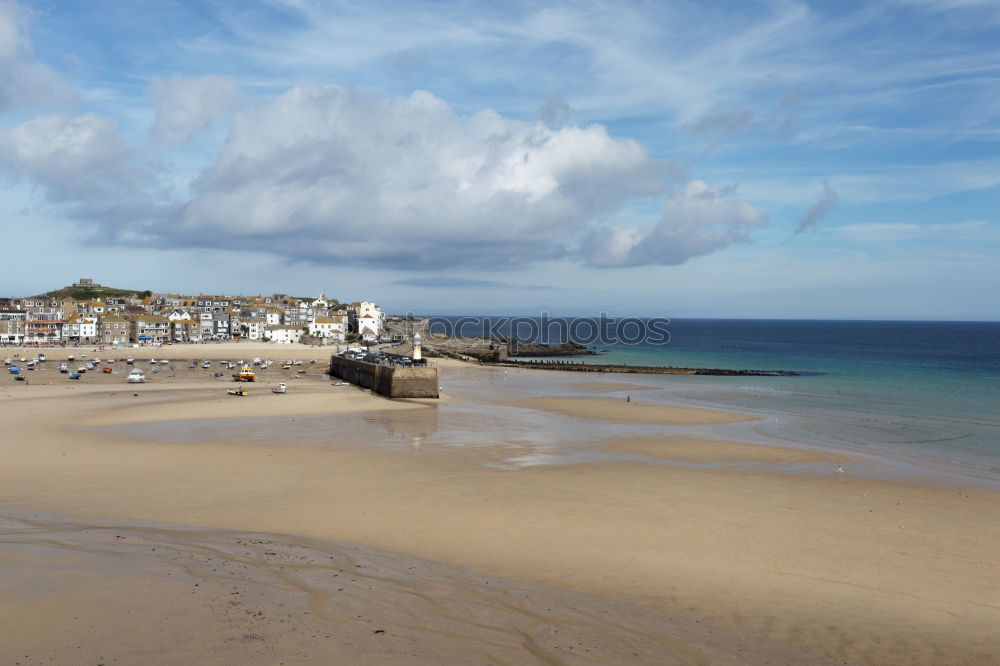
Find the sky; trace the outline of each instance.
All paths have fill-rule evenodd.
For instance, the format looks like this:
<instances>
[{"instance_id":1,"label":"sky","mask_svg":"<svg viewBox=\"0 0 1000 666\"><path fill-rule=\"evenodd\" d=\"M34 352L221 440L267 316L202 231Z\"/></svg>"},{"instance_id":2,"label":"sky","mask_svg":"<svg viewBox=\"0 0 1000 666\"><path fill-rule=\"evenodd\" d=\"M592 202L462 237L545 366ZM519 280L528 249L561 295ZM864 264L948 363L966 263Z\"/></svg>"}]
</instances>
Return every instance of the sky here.
<instances>
[{"instance_id":1,"label":"sky","mask_svg":"<svg viewBox=\"0 0 1000 666\"><path fill-rule=\"evenodd\" d=\"M374 300L392 313L694 317L965 320L1000 320L1000 0L765 1L583 0L568 2L260 0L0 1L0 296L27 296L88 277L108 286L187 293L328 295L345 301Z\"/></svg>"}]
</instances>

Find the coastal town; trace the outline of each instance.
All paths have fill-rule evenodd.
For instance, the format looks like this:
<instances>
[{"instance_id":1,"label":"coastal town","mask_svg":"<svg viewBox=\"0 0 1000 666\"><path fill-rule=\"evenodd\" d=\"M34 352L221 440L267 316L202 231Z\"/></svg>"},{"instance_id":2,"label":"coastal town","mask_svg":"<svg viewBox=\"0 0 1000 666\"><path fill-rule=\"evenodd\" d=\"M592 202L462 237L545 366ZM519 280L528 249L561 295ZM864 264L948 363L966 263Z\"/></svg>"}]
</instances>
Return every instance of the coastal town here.
<instances>
[{"instance_id":1,"label":"coastal town","mask_svg":"<svg viewBox=\"0 0 1000 666\"><path fill-rule=\"evenodd\" d=\"M364 343L392 341L395 334L387 333L385 313L374 303L365 301L342 303L321 293L316 298L299 298L282 294L246 296L163 294L151 292L119 293L125 290L105 288L87 277L68 287L45 295L21 298L0 298L0 345L59 346L82 344L112 345L219 342L240 340L281 344L299 343L327 345L358 341Z\"/></svg>"}]
</instances>

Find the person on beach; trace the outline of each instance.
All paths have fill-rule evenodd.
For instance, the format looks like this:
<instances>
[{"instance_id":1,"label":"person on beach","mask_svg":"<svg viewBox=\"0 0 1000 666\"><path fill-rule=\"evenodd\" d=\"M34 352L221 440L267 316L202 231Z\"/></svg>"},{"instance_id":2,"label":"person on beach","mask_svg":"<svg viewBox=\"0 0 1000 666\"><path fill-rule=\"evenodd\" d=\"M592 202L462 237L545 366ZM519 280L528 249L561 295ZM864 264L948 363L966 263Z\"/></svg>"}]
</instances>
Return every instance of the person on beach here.
<instances>
[{"instance_id":1,"label":"person on beach","mask_svg":"<svg viewBox=\"0 0 1000 666\"><path fill-rule=\"evenodd\" d=\"M626 398L626 402L629 403L631 402L631 398L630 395L627 395Z\"/></svg>"}]
</instances>

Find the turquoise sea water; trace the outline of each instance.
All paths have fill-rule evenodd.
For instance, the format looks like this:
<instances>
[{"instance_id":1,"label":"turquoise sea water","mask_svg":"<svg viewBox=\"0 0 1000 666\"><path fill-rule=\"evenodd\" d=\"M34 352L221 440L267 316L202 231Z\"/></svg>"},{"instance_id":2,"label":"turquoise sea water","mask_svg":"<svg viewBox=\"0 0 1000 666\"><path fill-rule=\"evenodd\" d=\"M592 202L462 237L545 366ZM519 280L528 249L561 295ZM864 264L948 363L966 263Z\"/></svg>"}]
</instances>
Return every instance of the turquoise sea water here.
<instances>
[{"instance_id":1,"label":"turquoise sea water","mask_svg":"<svg viewBox=\"0 0 1000 666\"><path fill-rule=\"evenodd\" d=\"M598 355L573 358L574 362L657 366L798 371L802 377L747 377L616 375L617 379L662 385L662 397L702 405L751 410L780 417L764 429L774 438L832 444L934 458L969 467L991 476L1000 474L1000 323L729 320L673 320L667 326L671 339L664 344L617 344L583 339Z\"/></svg>"}]
</instances>

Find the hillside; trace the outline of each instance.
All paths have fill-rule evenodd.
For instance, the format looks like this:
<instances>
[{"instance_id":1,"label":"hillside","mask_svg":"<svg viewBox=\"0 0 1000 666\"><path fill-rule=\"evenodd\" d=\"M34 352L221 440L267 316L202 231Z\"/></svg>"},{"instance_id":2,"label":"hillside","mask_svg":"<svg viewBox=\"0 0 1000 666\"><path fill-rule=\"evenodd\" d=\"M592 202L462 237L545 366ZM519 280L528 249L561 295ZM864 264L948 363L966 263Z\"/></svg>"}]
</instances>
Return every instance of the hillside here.
<instances>
[{"instance_id":1,"label":"hillside","mask_svg":"<svg viewBox=\"0 0 1000 666\"><path fill-rule=\"evenodd\" d=\"M82 285L78 286L70 286L40 294L35 297L72 298L79 300L104 299L110 297L127 297L135 295L141 298L150 295L150 290L137 290L116 288L99 285Z\"/></svg>"}]
</instances>

